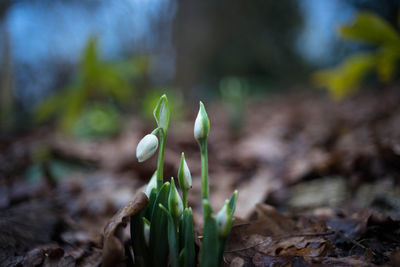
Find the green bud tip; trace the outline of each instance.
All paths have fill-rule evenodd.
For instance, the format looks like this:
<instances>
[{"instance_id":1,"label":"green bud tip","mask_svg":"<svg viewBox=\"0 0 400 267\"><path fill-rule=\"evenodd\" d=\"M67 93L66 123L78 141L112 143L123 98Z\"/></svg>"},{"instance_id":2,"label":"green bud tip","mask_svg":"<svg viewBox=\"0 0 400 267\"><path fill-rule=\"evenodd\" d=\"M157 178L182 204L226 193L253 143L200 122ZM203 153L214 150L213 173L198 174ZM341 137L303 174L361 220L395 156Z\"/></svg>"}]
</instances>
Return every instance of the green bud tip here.
<instances>
[{"instance_id":1,"label":"green bud tip","mask_svg":"<svg viewBox=\"0 0 400 267\"><path fill-rule=\"evenodd\" d=\"M200 100L200 106L198 114L195 121L194 128L194 136L197 141L200 141L207 138L209 133L210 125L210 123L204 106L202 102Z\"/></svg>"},{"instance_id":2,"label":"green bud tip","mask_svg":"<svg viewBox=\"0 0 400 267\"><path fill-rule=\"evenodd\" d=\"M229 200L226 200L224 204L218 213L217 212L216 218L219 234L221 236L227 236L229 233L231 225L232 220L232 216L229 207Z\"/></svg>"},{"instance_id":3,"label":"green bud tip","mask_svg":"<svg viewBox=\"0 0 400 267\"><path fill-rule=\"evenodd\" d=\"M179 184L182 190L189 190L191 187L192 189L192 179L190 171L184 156L184 155L183 151L181 155L181 160L178 172L178 178Z\"/></svg>"},{"instance_id":4,"label":"green bud tip","mask_svg":"<svg viewBox=\"0 0 400 267\"><path fill-rule=\"evenodd\" d=\"M169 126L170 114L169 106L167 97L164 93L160 98L153 112L153 114L159 128L161 128L166 132Z\"/></svg>"},{"instance_id":5,"label":"green bud tip","mask_svg":"<svg viewBox=\"0 0 400 267\"><path fill-rule=\"evenodd\" d=\"M181 215L183 212L183 203L181 198L175 185L174 179L172 176L171 181L171 186L168 201L168 208L172 216L176 219L178 219Z\"/></svg>"}]
</instances>

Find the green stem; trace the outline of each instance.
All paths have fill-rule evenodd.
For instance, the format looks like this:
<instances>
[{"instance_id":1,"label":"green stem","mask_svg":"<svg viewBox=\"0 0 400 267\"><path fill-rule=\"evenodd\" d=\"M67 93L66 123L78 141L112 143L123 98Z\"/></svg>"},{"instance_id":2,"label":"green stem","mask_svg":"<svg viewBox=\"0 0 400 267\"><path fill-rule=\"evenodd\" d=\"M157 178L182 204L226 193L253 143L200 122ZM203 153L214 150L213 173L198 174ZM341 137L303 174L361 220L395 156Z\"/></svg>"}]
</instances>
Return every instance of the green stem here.
<instances>
[{"instance_id":1,"label":"green stem","mask_svg":"<svg viewBox=\"0 0 400 267\"><path fill-rule=\"evenodd\" d=\"M207 144L207 140L205 139L200 142L201 158L201 164L202 190L202 199L209 199L209 193L208 174L208 159Z\"/></svg>"},{"instance_id":2,"label":"green stem","mask_svg":"<svg viewBox=\"0 0 400 267\"><path fill-rule=\"evenodd\" d=\"M185 209L188 207L187 194L188 190L187 189L183 189L182 187L182 198L184 206L184 210Z\"/></svg>"},{"instance_id":3,"label":"green stem","mask_svg":"<svg viewBox=\"0 0 400 267\"><path fill-rule=\"evenodd\" d=\"M161 188L163 184L163 172L164 162L165 146L166 142L167 134L162 128L159 128L160 147L159 150L158 154L157 169L157 190L158 192Z\"/></svg>"}]
</instances>

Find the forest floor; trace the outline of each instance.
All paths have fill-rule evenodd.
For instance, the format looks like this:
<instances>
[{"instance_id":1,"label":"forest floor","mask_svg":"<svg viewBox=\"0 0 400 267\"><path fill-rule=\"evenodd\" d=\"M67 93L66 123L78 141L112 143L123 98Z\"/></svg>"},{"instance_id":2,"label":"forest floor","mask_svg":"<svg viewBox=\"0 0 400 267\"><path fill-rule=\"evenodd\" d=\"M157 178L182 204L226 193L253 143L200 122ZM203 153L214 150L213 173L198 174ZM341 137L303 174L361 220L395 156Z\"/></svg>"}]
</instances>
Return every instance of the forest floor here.
<instances>
[{"instance_id":1,"label":"forest floor","mask_svg":"<svg viewBox=\"0 0 400 267\"><path fill-rule=\"evenodd\" d=\"M326 97L307 94L292 94L249 101L245 108L242 127L231 124L223 105L217 103L206 105L211 124L209 144L210 199L214 210L218 210L235 189L240 191L235 214L237 218L224 255L224 266L372 266L376 265L400 266L400 90L394 90L368 92L336 103ZM3 138L0 142L0 266L97 266L102 263L104 229L115 213L132 199L136 192L141 191L155 169L156 156L142 164L138 163L135 154L137 142L154 128L155 123L131 116L127 121L123 131L113 139L102 141L80 141L69 138L48 129L39 129L23 136ZM193 178L193 188L189 194L189 203L194 208L196 230L201 232L200 187L200 155L197 144L193 137L193 123L198 110L194 109L178 121L172 116L165 157L165 177L176 177L181 152L184 152ZM125 243L130 236L124 220L117 222L118 239Z\"/></svg>"}]
</instances>

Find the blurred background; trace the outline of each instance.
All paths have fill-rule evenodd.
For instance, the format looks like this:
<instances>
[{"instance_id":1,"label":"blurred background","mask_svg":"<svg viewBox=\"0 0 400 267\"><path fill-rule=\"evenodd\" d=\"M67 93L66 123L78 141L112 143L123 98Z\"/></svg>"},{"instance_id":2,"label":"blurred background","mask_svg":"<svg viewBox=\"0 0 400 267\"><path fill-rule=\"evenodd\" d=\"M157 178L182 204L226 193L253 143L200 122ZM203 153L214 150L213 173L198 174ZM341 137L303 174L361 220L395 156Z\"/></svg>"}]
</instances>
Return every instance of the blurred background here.
<instances>
[{"instance_id":1,"label":"blurred background","mask_svg":"<svg viewBox=\"0 0 400 267\"><path fill-rule=\"evenodd\" d=\"M160 92L168 92L175 102L192 105L200 99L227 99L232 102L253 95L305 90L315 87L328 88L334 97L341 98L353 90L359 83L334 86L332 78L314 74L316 70L334 67L351 55L358 52L376 50L363 28L373 28L382 21L362 22L351 37L358 36L359 40L348 40L339 31L339 26L354 24L359 14L366 11L381 19L389 29L398 30L398 13L400 1L394 0L371 1L365 0L339 0L329 1L307 0L263 1L235 1L126 0L114 1L92 0L1 0L0 7L1 134L24 131L44 122L56 122L62 130L84 136L90 134L79 128L92 119L101 121L97 131L99 135L108 135L118 130L120 114L151 109ZM355 63L351 74L341 72L341 76L366 76L359 74L360 63L366 65L364 58ZM394 82L397 73L393 71L385 81ZM385 70L396 64L386 61ZM377 79L372 76L368 81L373 84ZM376 30L380 34L379 24Z\"/></svg>"}]
</instances>

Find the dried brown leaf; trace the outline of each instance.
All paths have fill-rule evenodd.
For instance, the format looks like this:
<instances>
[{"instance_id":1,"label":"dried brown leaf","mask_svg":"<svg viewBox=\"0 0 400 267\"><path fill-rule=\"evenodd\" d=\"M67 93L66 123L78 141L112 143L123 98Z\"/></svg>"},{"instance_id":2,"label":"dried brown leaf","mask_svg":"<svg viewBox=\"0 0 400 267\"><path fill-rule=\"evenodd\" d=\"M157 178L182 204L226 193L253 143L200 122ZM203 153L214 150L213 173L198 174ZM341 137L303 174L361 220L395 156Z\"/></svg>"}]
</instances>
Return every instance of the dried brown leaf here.
<instances>
[{"instance_id":1,"label":"dried brown leaf","mask_svg":"<svg viewBox=\"0 0 400 267\"><path fill-rule=\"evenodd\" d=\"M327 238L331 233L323 222L315 222L305 219L301 219L297 222L286 216L279 213L272 207L260 203L257 207L257 213L258 217L256 221L248 222L242 222L233 226L232 232L225 255L228 262L233 260L237 256L245 259L249 262L259 253L270 256L287 256L291 259L294 257L319 257L328 255L332 252L333 247ZM286 266L285 263L282 262L275 266ZM285 260L286 263L288 258L280 258L279 261ZM272 258L267 261L277 260Z\"/></svg>"},{"instance_id":2,"label":"dried brown leaf","mask_svg":"<svg viewBox=\"0 0 400 267\"><path fill-rule=\"evenodd\" d=\"M311 265L305 261L302 257L294 256L270 256L258 253L253 257L253 262L255 266L260 267L271 267L269 266L278 267L307 267Z\"/></svg>"},{"instance_id":3,"label":"dried brown leaf","mask_svg":"<svg viewBox=\"0 0 400 267\"><path fill-rule=\"evenodd\" d=\"M124 251L124 246L120 236L122 231L126 226L129 220L129 217L136 214L146 207L148 200L147 196L143 192L139 192L129 203L118 211L110 220L107 224L104 230L103 257L103 267L114 266L118 265L122 260L123 262L125 256Z\"/></svg>"}]
</instances>

